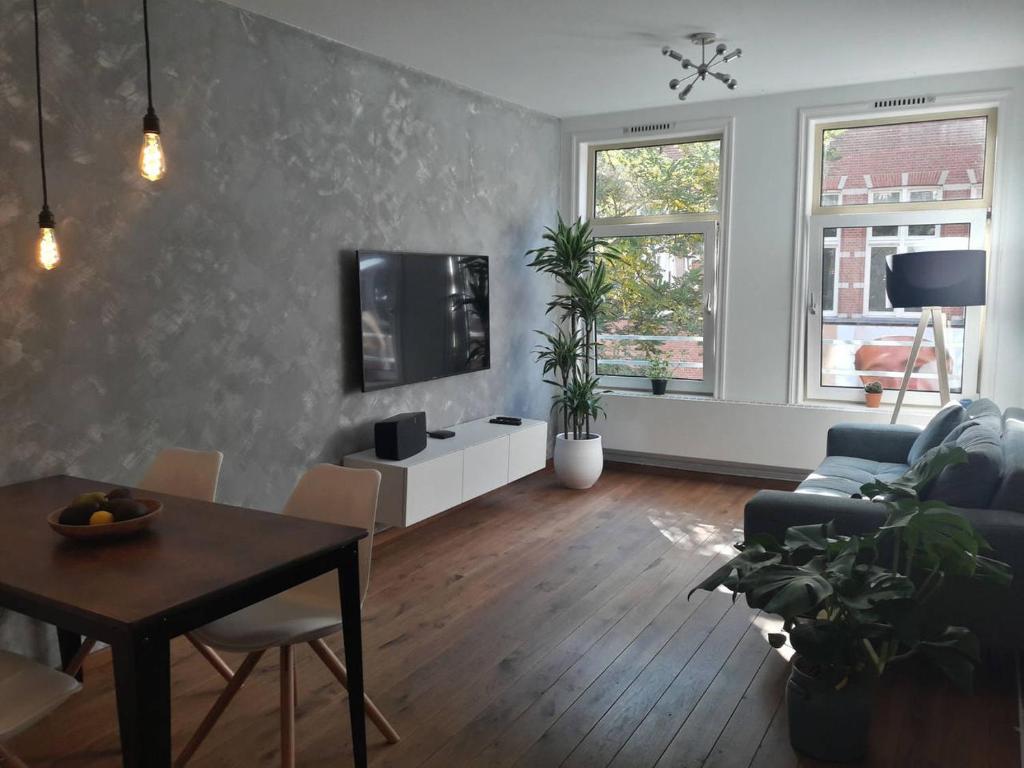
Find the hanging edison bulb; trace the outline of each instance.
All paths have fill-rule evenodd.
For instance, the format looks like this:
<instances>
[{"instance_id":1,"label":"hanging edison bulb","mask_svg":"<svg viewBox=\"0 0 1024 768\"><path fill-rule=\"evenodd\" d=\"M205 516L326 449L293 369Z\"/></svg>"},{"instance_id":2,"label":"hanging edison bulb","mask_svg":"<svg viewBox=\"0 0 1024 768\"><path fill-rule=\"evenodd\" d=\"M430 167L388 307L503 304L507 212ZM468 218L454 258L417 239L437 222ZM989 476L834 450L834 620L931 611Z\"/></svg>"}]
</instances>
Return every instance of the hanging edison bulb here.
<instances>
[{"instance_id":1,"label":"hanging edison bulb","mask_svg":"<svg viewBox=\"0 0 1024 768\"><path fill-rule=\"evenodd\" d=\"M164 176L166 169L166 163L160 136L159 121L154 111L150 109L144 117L144 134L143 143L140 153L140 172L142 177L150 181L157 181Z\"/></svg>"},{"instance_id":2,"label":"hanging edison bulb","mask_svg":"<svg viewBox=\"0 0 1024 768\"><path fill-rule=\"evenodd\" d=\"M153 97L150 48L148 5L147 0L142 0L145 43L146 69L148 108L143 121L143 144L140 152L139 167L141 176L145 179L151 181L157 181L164 176L166 169L166 161L161 142L159 120L153 106Z\"/></svg>"},{"instance_id":3,"label":"hanging edison bulb","mask_svg":"<svg viewBox=\"0 0 1024 768\"><path fill-rule=\"evenodd\" d=\"M55 219L47 206L40 214L39 219L40 229L37 250L37 262L46 270L52 270L60 263L60 255L55 234Z\"/></svg>"},{"instance_id":4,"label":"hanging edison bulb","mask_svg":"<svg viewBox=\"0 0 1024 768\"><path fill-rule=\"evenodd\" d=\"M60 262L60 255L55 233L55 218L48 205L48 193L44 136L44 125L42 99L38 0L33 0L35 43L36 91L40 163L43 205L38 218L39 233L36 250L36 259L40 266L48 271L54 269Z\"/></svg>"}]
</instances>

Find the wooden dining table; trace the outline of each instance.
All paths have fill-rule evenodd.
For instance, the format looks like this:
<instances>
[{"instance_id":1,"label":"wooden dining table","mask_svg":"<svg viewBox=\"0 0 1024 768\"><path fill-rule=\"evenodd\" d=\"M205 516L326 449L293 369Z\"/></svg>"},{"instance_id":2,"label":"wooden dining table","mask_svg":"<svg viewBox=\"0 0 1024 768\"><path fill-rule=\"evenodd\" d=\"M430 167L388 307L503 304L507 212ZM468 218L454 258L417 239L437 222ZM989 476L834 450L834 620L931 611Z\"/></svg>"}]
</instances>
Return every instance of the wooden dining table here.
<instances>
[{"instance_id":1,"label":"wooden dining table","mask_svg":"<svg viewBox=\"0 0 1024 768\"><path fill-rule=\"evenodd\" d=\"M57 625L64 662L75 654L85 636L111 645L124 768L168 768L171 764L171 715L170 642L173 638L323 574L338 571L354 762L358 768L366 766L358 547L366 532L358 529L238 507L137 490L135 497L161 500L164 509L150 530L131 538L101 542L71 541L51 530L46 519L49 512L66 505L81 493L112 488L108 483L61 475L0 487L0 606Z\"/></svg>"}]
</instances>

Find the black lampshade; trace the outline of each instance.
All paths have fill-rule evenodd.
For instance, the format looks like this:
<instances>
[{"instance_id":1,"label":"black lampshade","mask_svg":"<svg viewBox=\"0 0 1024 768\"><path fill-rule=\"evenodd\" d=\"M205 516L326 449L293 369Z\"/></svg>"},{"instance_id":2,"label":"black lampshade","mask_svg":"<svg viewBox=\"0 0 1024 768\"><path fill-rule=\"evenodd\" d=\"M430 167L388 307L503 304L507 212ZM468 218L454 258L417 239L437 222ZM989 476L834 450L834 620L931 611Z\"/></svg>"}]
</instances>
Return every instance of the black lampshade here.
<instances>
[{"instance_id":1,"label":"black lampshade","mask_svg":"<svg viewBox=\"0 0 1024 768\"><path fill-rule=\"evenodd\" d=\"M893 254L886 268L886 291L893 308L981 306L985 304L986 290L985 250L948 250Z\"/></svg>"}]
</instances>

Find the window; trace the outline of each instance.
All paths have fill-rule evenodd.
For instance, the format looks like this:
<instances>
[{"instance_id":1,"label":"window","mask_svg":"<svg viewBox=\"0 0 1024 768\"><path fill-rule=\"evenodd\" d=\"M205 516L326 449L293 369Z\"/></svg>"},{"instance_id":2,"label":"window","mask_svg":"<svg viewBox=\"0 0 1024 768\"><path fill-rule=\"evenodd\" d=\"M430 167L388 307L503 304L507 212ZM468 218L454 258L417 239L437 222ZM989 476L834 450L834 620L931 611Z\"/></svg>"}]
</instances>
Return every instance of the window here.
<instances>
[{"instance_id":1,"label":"window","mask_svg":"<svg viewBox=\"0 0 1024 768\"><path fill-rule=\"evenodd\" d=\"M672 369L670 391L711 393L714 389L714 306L718 224L722 200L721 135L640 143L593 144L588 147L588 171L586 181L586 213L597 235L610 241L622 256L608 267L615 287L609 297L605 321L599 331L600 350L596 368L606 386L646 388L646 367L653 358L665 358Z\"/></svg>"},{"instance_id":2,"label":"window","mask_svg":"<svg viewBox=\"0 0 1024 768\"><path fill-rule=\"evenodd\" d=\"M887 390L898 390L919 320L920 308L892 308L885 287L889 258L896 253L984 248L995 123L994 109L959 113L845 121L814 125L813 189L809 218L809 286L805 393L810 398L860 400L863 384L877 378ZM981 336L981 308L945 307L947 359L951 391L976 396ZM935 358L933 331L929 327L908 388L912 391L933 392L938 390L938 362ZM841 200L834 195L837 186L842 188Z\"/></svg>"}]
</instances>

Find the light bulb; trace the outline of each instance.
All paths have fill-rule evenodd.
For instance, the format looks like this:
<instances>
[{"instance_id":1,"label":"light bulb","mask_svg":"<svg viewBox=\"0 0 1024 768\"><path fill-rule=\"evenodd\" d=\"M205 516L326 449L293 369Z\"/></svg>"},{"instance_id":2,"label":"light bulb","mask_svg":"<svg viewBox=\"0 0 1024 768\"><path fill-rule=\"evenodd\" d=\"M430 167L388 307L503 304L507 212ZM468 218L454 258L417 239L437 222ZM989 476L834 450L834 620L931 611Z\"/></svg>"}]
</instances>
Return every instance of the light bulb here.
<instances>
[{"instance_id":1,"label":"light bulb","mask_svg":"<svg viewBox=\"0 0 1024 768\"><path fill-rule=\"evenodd\" d=\"M39 238L37 246L37 262L47 271L54 269L60 263L60 255L55 234L55 218L45 201L38 218L39 232Z\"/></svg>"},{"instance_id":2,"label":"light bulb","mask_svg":"<svg viewBox=\"0 0 1024 768\"><path fill-rule=\"evenodd\" d=\"M735 59L740 58L742 54L742 50L740 48L736 48L731 52L727 54L723 57L723 61L727 63Z\"/></svg>"},{"instance_id":3,"label":"light bulb","mask_svg":"<svg viewBox=\"0 0 1024 768\"><path fill-rule=\"evenodd\" d=\"M55 235L55 231L53 227L48 227L42 226L40 230L38 245L37 259L40 265L46 270L52 270L60 263L60 254Z\"/></svg>"},{"instance_id":4,"label":"light bulb","mask_svg":"<svg viewBox=\"0 0 1024 768\"><path fill-rule=\"evenodd\" d=\"M164 176L166 168L163 150L159 132L145 131L143 144L140 154L140 172L143 178L152 181L157 181Z\"/></svg>"}]
</instances>

